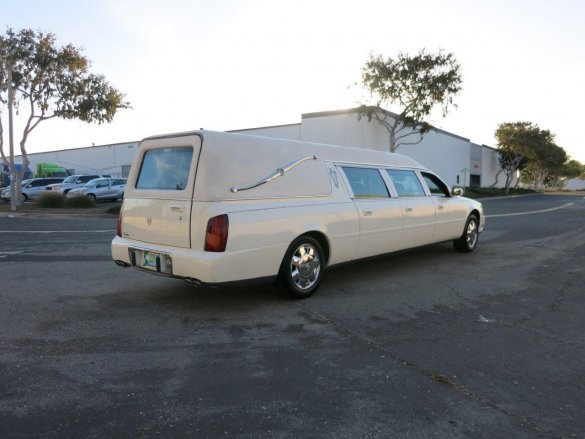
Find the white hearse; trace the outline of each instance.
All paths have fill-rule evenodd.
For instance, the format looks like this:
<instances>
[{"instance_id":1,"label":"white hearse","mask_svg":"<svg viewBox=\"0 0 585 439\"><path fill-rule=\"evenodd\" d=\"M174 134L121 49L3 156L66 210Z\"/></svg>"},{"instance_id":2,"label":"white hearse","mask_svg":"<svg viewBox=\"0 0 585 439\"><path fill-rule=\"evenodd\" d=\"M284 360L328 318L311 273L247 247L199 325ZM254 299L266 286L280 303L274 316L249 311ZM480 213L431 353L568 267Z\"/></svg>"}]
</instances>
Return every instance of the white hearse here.
<instances>
[{"instance_id":1,"label":"white hearse","mask_svg":"<svg viewBox=\"0 0 585 439\"><path fill-rule=\"evenodd\" d=\"M143 139L131 168L118 223L118 230L111 247L113 260L120 266L131 266L146 272L184 279L195 285L216 284L262 278L275 278L292 299L308 297L319 287L325 267L358 259L439 242L452 241L457 251L472 252L485 225L481 203L462 197L462 188L451 189L438 176L405 155L354 148L202 130L192 132L151 137Z\"/></svg>"}]
</instances>

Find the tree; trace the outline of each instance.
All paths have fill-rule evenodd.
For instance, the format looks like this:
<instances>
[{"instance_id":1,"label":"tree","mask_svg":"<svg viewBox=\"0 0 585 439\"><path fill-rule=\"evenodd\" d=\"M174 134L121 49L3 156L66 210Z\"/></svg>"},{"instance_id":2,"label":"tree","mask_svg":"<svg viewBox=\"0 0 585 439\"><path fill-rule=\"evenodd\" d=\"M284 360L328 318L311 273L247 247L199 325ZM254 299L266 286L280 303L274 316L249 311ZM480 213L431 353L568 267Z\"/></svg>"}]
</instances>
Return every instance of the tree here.
<instances>
[{"instance_id":1,"label":"tree","mask_svg":"<svg viewBox=\"0 0 585 439\"><path fill-rule=\"evenodd\" d=\"M30 134L41 122L55 118L70 119L78 119L88 123L95 122L99 123L111 122L118 109L129 108L129 103L124 101L124 95L106 81L103 75L89 73L90 61L81 54L81 50L69 44L62 47L58 46L54 34L26 29L15 31L9 28L4 35L0 35L0 104L4 105L8 104L7 65L12 68L12 85L14 92L14 104L25 116L25 124L19 144L23 162L20 176L12 168L11 175L19 184L22 174L29 164L26 148L26 143ZM3 147L0 142L0 151L2 159L8 163ZM3 125L0 117L0 140L3 136Z\"/></svg>"},{"instance_id":2,"label":"tree","mask_svg":"<svg viewBox=\"0 0 585 439\"><path fill-rule=\"evenodd\" d=\"M401 145L412 145L420 143L424 134L431 130L432 126L424 120L436 106L440 106L444 118L451 107L456 107L452 100L462 89L462 81L460 73L460 66L452 53L427 53L424 49L414 56L399 53L396 59L389 58L384 60L381 55L371 55L362 70L362 83L376 103L362 104L358 112L358 118L367 117L368 121L375 120L385 128L389 135L389 148L392 153ZM394 105L400 108L399 113L395 114L382 109L382 105Z\"/></svg>"},{"instance_id":3,"label":"tree","mask_svg":"<svg viewBox=\"0 0 585 439\"><path fill-rule=\"evenodd\" d=\"M554 171L549 174L545 180L546 186L551 187L563 188L567 180L575 178L580 178L585 179L585 166L578 161L573 159L569 159L562 165L554 169Z\"/></svg>"},{"instance_id":4,"label":"tree","mask_svg":"<svg viewBox=\"0 0 585 439\"><path fill-rule=\"evenodd\" d=\"M543 141L534 145L528 167L534 178L534 190L541 191L545 189L545 184L548 180L553 179L563 172L564 165L568 158L567 154L563 148L557 145L552 141L555 136L548 136Z\"/></svg>"},{"instance_id":5,"label":"tree","mask_svg":"<svg viewBox=\"0 0 585 439\"><path fill-rule=\"evenodd\" d=\"M573 159L569 159L564 165L561 174L561 176L567 179L580 178L585 180L585 165L578 161Z\"/></svg>"},{"instance_id":6,"label":"tree","mask_svg":"<svg viewBox=\"0 0 585 439\"><path fill-rule=\"evenodd\" d=\"M527 166L533 153L533 149L540 143L550 140L550 132L540 130L539 126L529 122L515 122L513 123L501 123L496 130L495 134L498 144L500 167L506 176L505 189L506 194L508 194L514 177L517 172Z\"/></svg>"}]
</instances>

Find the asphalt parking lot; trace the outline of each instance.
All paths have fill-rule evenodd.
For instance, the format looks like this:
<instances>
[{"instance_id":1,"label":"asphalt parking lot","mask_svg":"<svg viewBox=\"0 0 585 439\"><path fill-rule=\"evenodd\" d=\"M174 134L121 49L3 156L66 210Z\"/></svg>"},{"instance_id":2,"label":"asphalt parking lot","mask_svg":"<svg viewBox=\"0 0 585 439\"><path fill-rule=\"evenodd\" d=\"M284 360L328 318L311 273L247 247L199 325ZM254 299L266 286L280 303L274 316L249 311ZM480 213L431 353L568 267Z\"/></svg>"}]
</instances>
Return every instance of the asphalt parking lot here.
<instances>
[{"instance_id":1,"label":"asphalt parking lot","mask_svg":"<svg viewBox=\"0 0 585 439\"><path fill-rule=\"evenodd\" d=\"M180 281L148 275L112 264L108 247L116 228L116 218L0 217L0 438L89 437L254 438L488 438L585 437L585 193L484 200L487 225L474 254L457 254L447 243L330 269L318 294L305 301L284 301L265 286L197 290Z\"/></svg>"}]
</instances>

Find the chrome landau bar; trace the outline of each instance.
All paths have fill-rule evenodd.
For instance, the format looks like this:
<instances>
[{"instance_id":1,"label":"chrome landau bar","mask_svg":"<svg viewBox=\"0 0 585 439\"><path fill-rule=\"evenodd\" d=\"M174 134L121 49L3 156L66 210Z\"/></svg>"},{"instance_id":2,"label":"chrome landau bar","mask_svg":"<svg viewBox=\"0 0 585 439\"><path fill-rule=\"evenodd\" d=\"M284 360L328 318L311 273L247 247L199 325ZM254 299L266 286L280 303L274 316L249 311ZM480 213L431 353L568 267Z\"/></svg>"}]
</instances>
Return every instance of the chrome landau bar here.
<instances>
[{"instance_id":1,"label":"chrome landau bar","mask_svg":"<svg viewBox=\"0 0 585 439\"><path fill-rule=\"evenodd\" d=\"M262 185L270 182L284 175L284 174L303 162L310 160L317 160L317 155L308 156L298 160L289 163L278 169L274 172L268 176L252 185L243 187L233 186L229 189L234 193L255 188Z\"/></svg>"}]
</instances>

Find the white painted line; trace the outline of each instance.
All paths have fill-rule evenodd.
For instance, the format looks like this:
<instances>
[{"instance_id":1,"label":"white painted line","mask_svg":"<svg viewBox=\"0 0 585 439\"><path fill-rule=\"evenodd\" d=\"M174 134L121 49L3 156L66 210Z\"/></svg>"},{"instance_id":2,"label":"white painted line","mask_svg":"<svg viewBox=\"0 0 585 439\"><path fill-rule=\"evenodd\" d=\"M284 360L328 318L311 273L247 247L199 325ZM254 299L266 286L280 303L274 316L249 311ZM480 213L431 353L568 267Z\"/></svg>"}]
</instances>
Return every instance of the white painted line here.
<instances>
[{"instance_id":1,"label":"white painted line","mask_svg":"<svg viewBox=\"0 0 585 439\"><path fill-rule=\"evenodd\" d=\"M0 251L0 258L4 258L5 257L20 254L25 252L23 251Z\"/></svg>"},{"instance_id":2,"label":"white painted line","mask_svg":"<svg viewBox=\"0 0 585 439\"><path fill-rule=\"evenodd\" d=\"M33 231L25 230L27 231L4 230L0 230L0 234L26 234L24 233L33 234L44 234L67 233L116 233L116 230L65 230L43 231Z\"/></svg>"},{"instance_id":3,"label":"white painted line","mask_svg":"<svg viewBox=\"0 0 585 439\"><path fill-rule=\"evenodd\" d=\"M516 216L535 214L549 212L558 210L566 208L571 206L575 204L573 203L566 203L566 204L556 207L542 210L523 212L503 214L487 215L484 216L487 218L503 217Z\"/></svg>"}]
</instances>

